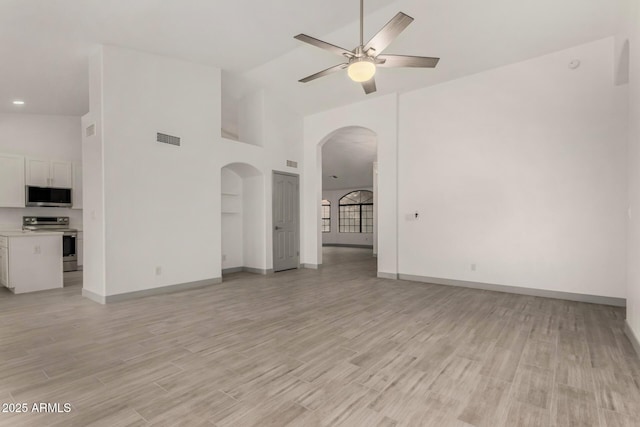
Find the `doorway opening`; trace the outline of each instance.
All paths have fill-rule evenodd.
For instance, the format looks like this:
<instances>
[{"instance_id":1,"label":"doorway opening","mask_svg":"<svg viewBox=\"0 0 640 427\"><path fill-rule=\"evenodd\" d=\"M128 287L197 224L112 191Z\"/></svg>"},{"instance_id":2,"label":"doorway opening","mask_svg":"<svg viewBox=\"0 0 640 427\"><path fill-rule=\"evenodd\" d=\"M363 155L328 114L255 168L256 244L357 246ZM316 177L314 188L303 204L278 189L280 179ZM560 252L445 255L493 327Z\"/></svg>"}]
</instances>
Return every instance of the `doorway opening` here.
<instances>
[{"instance_id":1,"label":"doorway opening","mask_svg":"<svg viewBox=\"0 0 640 427\"><path fill-rule=\"evenodd\" d=\"M265 247L266 243L265 208L264 176L259 170L249 164L241 163L233 163L222 167L221 172L221 260L222 275L243 271L262 274L267 274Z\"/></svg>"},{"instance_id":2,"label":"doorway opening","mask_svg":"<svg viewBox=\"0 0 640 427\"><path fill-rule=\"evenodd\" d=\"M364 127L352 126L339 129L327 136L321 143L322 187L322 198L319 202L321 215L319 223L322 248L322 263L324 267L346 262L351 262L365 269L371 269L374 275L377 270L375 259L377 252L377 180L378 145L376 132Z\"/></svg>"}]
</instances>

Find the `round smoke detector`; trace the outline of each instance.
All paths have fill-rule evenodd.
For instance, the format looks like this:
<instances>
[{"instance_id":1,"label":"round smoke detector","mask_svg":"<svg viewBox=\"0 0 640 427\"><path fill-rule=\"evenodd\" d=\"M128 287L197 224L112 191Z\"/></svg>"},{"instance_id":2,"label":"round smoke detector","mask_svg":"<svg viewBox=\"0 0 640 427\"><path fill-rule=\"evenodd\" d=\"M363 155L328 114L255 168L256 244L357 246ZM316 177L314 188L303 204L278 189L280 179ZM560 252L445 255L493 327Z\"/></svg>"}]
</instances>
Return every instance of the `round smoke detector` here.
<instances>
[{"instance_id":1,"label":"round smoke detector","mask_svg":"<svg viewBox=\"0 0 640 427\"><path fill-rule=\"evenodd\" d=\"M576 69L581 65L581 61L577 59L573 59L575 60L571 60L568 65L569 69L575 70Z\"/></svg>"}]
</instances>

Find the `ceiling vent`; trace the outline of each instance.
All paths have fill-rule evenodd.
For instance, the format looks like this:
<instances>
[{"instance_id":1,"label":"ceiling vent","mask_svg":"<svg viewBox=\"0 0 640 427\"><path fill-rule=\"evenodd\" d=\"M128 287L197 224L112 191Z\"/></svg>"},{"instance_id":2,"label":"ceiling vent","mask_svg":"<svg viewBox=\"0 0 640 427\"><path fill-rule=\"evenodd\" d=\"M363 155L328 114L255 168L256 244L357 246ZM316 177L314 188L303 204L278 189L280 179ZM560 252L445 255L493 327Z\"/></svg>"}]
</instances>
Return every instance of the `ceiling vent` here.
<instances>
[{"instance_id":1,"label":"ceiling vent","mask_svg":"<svg viewBox=\"0 0 640 427\"><path fill-rule=\"evenodd\" d=\"M287 159L286 165L289 167L296 168L298 167L298 163L296 161L288 160Z\"/></svg>"},{"instance_id":2,"label":"ceiling vent","mask_svg":"<svg viewBox=\"0 0 640 427\"><path fill-rule=\"evenodd\" d=\"M161 133L157 133L157 142L173 145L178 146L180 146L180 142L182 140L178 137L165 134Z\"/></svg>"}]
</instances>

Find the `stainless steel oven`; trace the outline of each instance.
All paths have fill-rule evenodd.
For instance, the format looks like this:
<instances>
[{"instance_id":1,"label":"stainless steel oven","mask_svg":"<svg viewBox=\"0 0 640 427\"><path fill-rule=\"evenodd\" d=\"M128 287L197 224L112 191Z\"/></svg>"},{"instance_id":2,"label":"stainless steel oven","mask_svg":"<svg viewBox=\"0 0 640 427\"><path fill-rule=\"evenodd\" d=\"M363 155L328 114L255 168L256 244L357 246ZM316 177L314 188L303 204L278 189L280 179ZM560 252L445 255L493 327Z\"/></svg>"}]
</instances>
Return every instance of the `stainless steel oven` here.
<instances>
[{"instance_id":1,"label":"stainless steel oven","mask_svg":"<svg viewBox=\"0 0 640 427\"><path fill-rule=\"evenodd\" d=\"M77 262L77 230L69 228L69 217L23 217L23 229L38 232L57 231L63 233L62 237L63 253L63 271L75 271L78 269Z\"/></svg>"},{"instance_id":2,"label":"stainless steel oven","mask_svg":"<svg viewBox=\"0 0 640 427\"><path fill-rule=\"evenodd\" d=\"M77 262L77 232L69 230L70 231L64 231L62 239L63 241L63 271L75 271L78 269Z\"/></svg>"}]
</instances>

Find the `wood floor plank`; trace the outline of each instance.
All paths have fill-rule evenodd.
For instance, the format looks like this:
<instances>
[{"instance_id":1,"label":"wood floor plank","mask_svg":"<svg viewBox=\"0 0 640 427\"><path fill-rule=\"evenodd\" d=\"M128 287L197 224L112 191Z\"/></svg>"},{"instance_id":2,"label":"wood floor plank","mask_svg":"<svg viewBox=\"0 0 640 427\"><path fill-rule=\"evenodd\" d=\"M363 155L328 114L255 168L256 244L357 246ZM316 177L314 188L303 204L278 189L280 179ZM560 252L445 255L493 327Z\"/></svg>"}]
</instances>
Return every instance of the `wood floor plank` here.
<instances>
[{"instance_id":1,"label":"wood floor plank","mask_svg":"<svg viewBox=\"0 0 640 427\"><path fill-rule=\"evenodd\" d=\"M554 376L553 370L546 370L535 366L523 365L519 367L511 392L513 399L523 403L543 409L550 409L552 396Z\"/></svg>"},{"instance_id":2,"label":"wood floor plank","mask_svg":"<svg viewBox=\"0 0 640 427\"><path fill-rule=\"evenodd\" d=\"M554 403L554 410L552 414L552 426L560 427L573 426L595 427L600 425L596 401L594 393L574 388L561 384L557 384L555 393L556 399Z\"/></svg>"},{"instance_id":3,"label":"wood floor plank","mask_svg":"<svg viewBox=\"0 0 640 427\"><path fill-rule=\"evenodd\" d=\"M508 427L512 426L525 427L548 427L551 421L550 410L541 408L538 406L533 406L523 402L517 401L513 401L508 410L504 426Z\"/></svg>"},{"instance_id":4,"label":"wood floor plank","mask_svg":"<svg viewBox=\"0 0 640 427\"><path fill-rule=\"evenodd\" d=\"M498 379L487 377L482 377L468 399L467 403L459 415L458 419L469 424L480 427L500 425L506 416L508 408L510 383Z\"/></svg>"}]
</instances>

